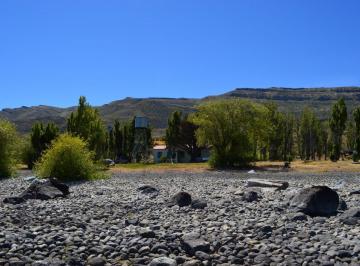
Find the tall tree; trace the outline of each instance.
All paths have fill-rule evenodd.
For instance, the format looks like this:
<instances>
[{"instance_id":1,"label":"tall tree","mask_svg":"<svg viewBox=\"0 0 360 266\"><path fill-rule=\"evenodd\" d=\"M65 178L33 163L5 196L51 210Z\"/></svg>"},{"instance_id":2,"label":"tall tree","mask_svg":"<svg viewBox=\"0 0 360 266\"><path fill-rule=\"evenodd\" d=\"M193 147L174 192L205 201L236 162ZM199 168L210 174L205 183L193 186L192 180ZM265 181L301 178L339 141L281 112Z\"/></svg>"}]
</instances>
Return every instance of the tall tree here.
<instances>
[{"instance_id":1,"label":"tall tree","mask_svg":"<svg viewBox=\"0 0 360 266\"><path fill-rule=\"evenodd\" d=\"M44 151L49 148L50 145L53 140L57 138L59 134L59 130L57 126L53 123L48 123L45 127L43 123L39 122L33 125L32 130L30 136L31 148L32 149L28 151L27 158L27 163L29 168L31 169L34 165L35 162L38 161Z\"/></svg>"},{"instance_id":2,"label":"tall tree","mask_svg":"<svg viewBox=\"0 0 360 266\"><path fill-rule=\"evenodd\" d=\"M167 147L170 153L170 157L173 158L173 154L175 153L175 150L179 143L180 135L181 115L182 115L180 111L176 111L172 113L168 119L168 126L166 130L166 134L165 139Z\"/></svg>"},{"instance_id":3,"label":"tall tree","mask_svg":"<svg viewBox=\"0 0 360 266\"><path fill-rule=\"evenodd\" d=\"M293 114L287 113L284 116L284 120L282 132L283 141L282 158L285 161L290 161L292 160L294 155L293 151L294 139L295 121L295 117Z\"/></svg>"},{"instance_id":4,"label":"tall tree","mask_svg":"<svg viewBox=\"0 0 360 266\"><path fill-rule=\"evenodd\" d=\"M86 102L86 98L82 95L79 99L79 104L76 111L72 112L68 120L67 127L68 132L73 135L78 136L87 142L89 149L95 152L96 156L94 158L99 159L104 155L106 148L106 131L102 121L99 114L97 110L91 107L89 103Z\"/></svg>"},{"instance_id":5,"label":"tall tree","mask_svg":"<svg viewBox=\"0 0 360 266\"><path fill-rule=\"evenodd\" d=\"M270 123L269 132L269 159L272 160L278 160L282 159L282 148L284 139L283 134L283 128L285 120L284 115L280 112L278 111L278 107L275 103L271 103L269 104L265 104L269 111L268 113L269 125Z\"/></svg>"},{"instance_id":6,"label":"tall tree","mask_svg":"<svg viewBox=\"0 0 360 266\"><path fill-rule=\"evenodd\" d=\"M188 116L184 116L181 112L175 110L170 116L168 120L168 127L166 131L166 136L165 140L168 147L172 152L177 148L181 149L189 154L192 162L198 157L199 157L201 153L201 149L197 144L196 133L195 133L198 127L190 120Z\"/></svg>"},{"instance_id":7,"label":"tall tree","mask_svg":"<svg viewBox=\"0 0 360 266\"><path fill-rule=\"evenodd\" d=\"M354 157L355 161L357 161L360 157L360 107L358 107L353 111L353 115L355 123L355 143L354 143L356 154Z\"/></svg>"},{"instance_id":8,"label":"tall tree","mask_svg":"<svg viewBox=\"0 0 360 266\"><path fill-rule=\"evenodd\" d=\"M120 122L117 120L116 119L113 128L113 135L114 153L116 158L120 158L123 154L123 129L121 126Z\"/></svg>"},{"instance_id":9,"label":"tall tree","mask_svg":"<svg viewBox=\"0 0 360 266\"><path fill-rule=\"evenodd\" d=\"M124 156L128 158L131 162L132 161L134 145L135 141L135 118L124 124L123 129L123 150Z\"/></svg>"},{"instance_id":10,"label":"tall tree","mask_svg":"<svg viewBox=\"0 0 360 266\"><path fill-rule=\"evenodd\" d=\"M222 100L212 102L208 102L198 107L198 112L194 114L192 121L199 127L196 132L196 136L198 140L198 145L210 145L212 148L210 163L213 167L237 167L245 165L255 160L253 147L256 140L261 140L265 138L268 130L268 126L266 117L268 110L263 105L244 100L236 99Z\"/></svg>"},{"instance_id":11,"label":"tall tree","mask_svg":"<svg viewBox=\"0 0 360 266\"><path fill-rule=\"evenodd\" d=\"M347 115L347 110L345 102L343 98L340 98L332 107L330 120L329 121L331 132L332 141L331 146L331 152L330 159L333 161L337 161L340 157L342 140L342 136L346 127Z\"/></svg>"},{"instance_id":12,"label":"tall tree","mask_svg":"<svg viewBox=\"0 0 360 266\"><path fill-rule=\"evenodd\" d=\"M305 107L302 113L300 123L300 136L301 146L300 155L303 160L311 160L309 159L316 160L316 147L318 146L319 138L319 121L316 117L312 109Z\"/></svg>"}]
</instances>

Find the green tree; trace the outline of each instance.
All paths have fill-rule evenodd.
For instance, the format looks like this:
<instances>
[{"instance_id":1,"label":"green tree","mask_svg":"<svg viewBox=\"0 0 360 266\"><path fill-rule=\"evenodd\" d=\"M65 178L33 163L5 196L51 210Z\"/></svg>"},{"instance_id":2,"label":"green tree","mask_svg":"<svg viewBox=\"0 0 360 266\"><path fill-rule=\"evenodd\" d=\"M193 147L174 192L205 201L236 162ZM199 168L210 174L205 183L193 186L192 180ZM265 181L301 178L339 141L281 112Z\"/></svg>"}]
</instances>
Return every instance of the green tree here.
<instances>
[{"instance_id":1,"label":"green tree","mask_svg":"<svg viewBox=\"0 0 360 266\"><path fill-rule=\"evenodd\" d=\"M284 138L283 130L284 128L285 119L284 115L280 112L278 111L278 107L275 103L271 103L269 104L265 104L269 111L268 113L269 125L270 125L268 133L269 137L269 159L272 160L278 160L282 159L282 150Z\"/></svg>"},{"instance_id":2,"label":"green tree","mask_svg":"<svg viewBox=\"0 0 360 266\"><path fill-rule=\"evenodd\" d=\"M18 141L18 137L15 126L7 120L0 119L0 178L9 177L15 173L16 165L18 157L18 150L17 145Z\"/></svg>"},{"instance_id":3,"label":"green tree","mask_svg":"<svg viewBox=\"0 0 360 266\"><path fill-rule=\"evenodd\" d=\"M170 116L168 120L168 127L166 131L166 135L165 139L167 146L169 150L173 151L177 148L182 150L186 152L190 155L192 162L201 155L201 150L197 143L196 135L196 131L198 127L192 122L190 120L187 116L183 116L181 112L175 110Z\"/></svg>"},{"instance_id":4,"label":"green tree","mask_svg":"<svg viewBox=\"0 0 360 266\"><path fill-rule=\"evenodd\" d=\"M356 153L354 157L354 160L357 162L360 156L360 107L358 107L353 111L353 115L355 123L354 146Z\"/></svg>"},{"instance_id":5,"label":"green tree","mask_svg":"<svg viewBox=\"0 0 360 266\"><path fill-rule=\"evenodd\" d=\"M254 153L255 141L264 139L267 133L268 124L266 118L268 110L263 105L244 100L236 99L229 100L223 100L208 102L199 106L197 113L193 115L192 120L198 127L196 134L199 145L210 145L212 148L210 163L213 167L238 167L246 165L250 162L255 160Z\"/></svg>"},{"instance_id":6,"label":"green tree","mask_svg":"<svg viewBox=\"0 0 360 266\"><path fill-rule=\"evenodd\" d=\"M331 153L330 157L332 161L337 161L340 157L342 140L342 136L346 127L347 115L347 110L345 102L343 98L341 98L332 106L331 115L329 122L329 124L331 131L331 136L332 140L331 145Z\"/></svg>"},{"instance_id":7,"label":"green tree","mask_svg":"<svg viewBox=\"0 0 360 266\"><path fill-rule=\"evenodd\" d=\"M289 113L285 113L287 114L284 114L284 119L282 131L282 136L283 140L282 145L282 159L285 161L292 161L294 155L293 151L294 141L295 119L294 115Z\"/></svg>"},{"instance_id":8,"label":"green tree","mask_svg":"<svg viewBox=\"0 0 360 266\"><path fill-rule=\"evenodd\" d=\"M346 127L345 133L344 134L346 138L346 147L349 151L353 151L357 148L355 148L356 144L356 126L355 126L353 121L348 121ZM356 111L355 109L354 112Z\"/></svg>"},{"instance_id":9,"label":"green tree","mask_svg":"<svg viewBox=\"0 0 360 266\"><path fill-rule=\"evenodd\" d=\"M69 133L73 135L81 138L87 142L89 149L95 152L95 159L99 159L103 157L105 153L106 149L106 131L97 109L92 108L89 103L86 102L86 98L82 95L79 100L79 104L76 111L72 112L67 122L67 129Z\"/></svg>"},{"instance_id":10,"label":"green tree","mask_svg":"<svg viewBox=\"0 0 360 266\"><path fill-rule=\"evenodd\" d=\"M123 127L123 150L124 156L128 158L131 162L132 161L134 145L135 141L135 118L133 118L133 119L125 123Z\"/></svg>"},{"instance_id":11,"label":"green tree","mask_svg":"<svg viewBox=\"0 0 360 266\"><path fill-rule=\"evenodd\" d=\"M178 111L174 111L170 116L168 120L168 126L166 130L166 134L165 139L167 147L170 153L170 157L172 158L176 148L178 146L180 137L180 131L181 117L182 113Z\"/></svg>"},{"instance_id":12,"label":"green tree","mask_svg":"<svg viewBox=\"0 0 360 266\"><path fill-rule=\"evenodd\" d=\"M324 159L327 160L328 156L329 138L329 128L328 121L321 121L319 125L319 129L318 134L319 134L318 138L317 153L319 160L324 156Z\"/></svg>"},{"instance_id":13,"label":"green tree","mask_svg":"<svg viewBox=\"0 0 360 266\"><path fill-rule=\"evenodd\" d=\"M300 157L304 160L311 160L309 159L316 160L316 153L319 140L319 121L316 117L312 109L305 107L302 113L300 123L300 139L301 143L300 147Z\"/></svg>"},{"instance_id":14,"label":"green tree","mask_svg":"<svg viewBox=\"0 0 360 266\"><path fill-rule=\"evenodd\" d=\"M34 164L41 156L44 151L49 147L51 143L59 134L59 130L57 126L53 123L49 123L45 126L40 122L33 124L32 130L30 135L30 139L31 147L28 147L26 152L28 153L26 157L27 157L26 163L31 170Z\"/></svg>"}]
</instances>

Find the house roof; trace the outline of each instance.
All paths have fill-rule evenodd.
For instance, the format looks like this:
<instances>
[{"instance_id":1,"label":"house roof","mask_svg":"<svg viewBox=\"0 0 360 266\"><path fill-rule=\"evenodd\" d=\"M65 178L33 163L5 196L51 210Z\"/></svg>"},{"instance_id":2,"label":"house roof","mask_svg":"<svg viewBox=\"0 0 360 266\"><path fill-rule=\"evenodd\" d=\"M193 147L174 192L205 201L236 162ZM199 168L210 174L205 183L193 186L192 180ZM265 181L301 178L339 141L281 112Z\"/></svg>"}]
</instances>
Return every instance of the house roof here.
<instances>
[{"instance_id":1,"label":"house roof","mask_svg":"<svg viewBox=\"0 0 360 266\"><path fill-rule=\"evenodd\" d=\"M154 147L153 145L153 150L163 150L167 149L166 145L155 145Z\"/></svg>"}]
</instances>

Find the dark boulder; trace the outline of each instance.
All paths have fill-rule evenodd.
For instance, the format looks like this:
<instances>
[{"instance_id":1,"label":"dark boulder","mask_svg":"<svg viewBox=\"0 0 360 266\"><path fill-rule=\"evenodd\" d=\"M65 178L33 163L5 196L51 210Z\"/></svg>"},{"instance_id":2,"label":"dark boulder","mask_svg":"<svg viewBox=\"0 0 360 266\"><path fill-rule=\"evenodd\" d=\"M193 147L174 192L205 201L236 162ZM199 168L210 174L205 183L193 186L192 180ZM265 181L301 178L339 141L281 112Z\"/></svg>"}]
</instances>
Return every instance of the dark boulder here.
<instances>
[{"instance_id":1,"label":"dark boulder","mask_svg":"<svg viewBox=\"0 0 360 266\"><path fill-rule=\"evenodd\" d=\"M338 208L339 204L339 197L337 192L326 186L315 186L307 188L302 190L296 195L295 195L291 201L290 206L296 210L312 216L329 216L337 213Z\"/></svg>"},{"instance_id":2,"label":"dark boulder","mask_svg":"<svg viewBox=\"0 0 360 266\"><path fill-rule=\"evenodd\" d=\"M200 238L191 238L189 239L182 239L181 241L181 245L183 249L188 255L193 256L194 256L197 251L201 251L206 253L210 252L210 243Z\"/></svg>"},{"instance_id":3,"label":"dark boulder","mask_svg":"<svg viewBox=\"0 0 360 266\"><path fill-rule=\"evenodd\" d=\"M254 190L245 190L243 193L242 199L245 201L250 202L257 201L261 198L258 191Z\"/></svg>"},{"instance_id":4,"label":"dark boulder","mask_svg":"<svg viewBox=\"0 0 360 266\"><path fill-rule=\"evenodd\" d=\"M35 181L23 192L19 196L13 197L9 197L4 199L4 203L17 204L22 203L28 199L32 199L47 200L62 197L66 197L69 193L69 188L67 185L60 182L54 178L50 178L43 181Z\"/></svg>"},{"instance_id":5,"label":"dark boulder","mask_svg":"<svg viewBox=\"0 0 360 266\"><path fill-rule=\"evenodd\" d=\"M192 199L190 194L186 192L180 192L176 194L170 199L170 201L168 205L170 206L179 205L177 206L182 207L190 205L192 203Z\"/></svg>"}]
</instances>

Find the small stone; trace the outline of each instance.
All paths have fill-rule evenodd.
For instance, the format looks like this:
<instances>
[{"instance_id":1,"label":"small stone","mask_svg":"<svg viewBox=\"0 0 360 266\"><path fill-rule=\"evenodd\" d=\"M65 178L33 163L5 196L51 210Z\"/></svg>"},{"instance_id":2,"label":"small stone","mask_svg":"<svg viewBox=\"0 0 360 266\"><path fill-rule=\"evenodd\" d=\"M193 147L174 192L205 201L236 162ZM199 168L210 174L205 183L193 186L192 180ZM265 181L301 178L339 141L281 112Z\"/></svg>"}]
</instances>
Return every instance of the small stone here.
<instances>
[{"instance_id":1,"label":"small stone","mask_svg":"<svg viewBox=\"0 0 360 266\"><path fill-rule=\"evenodd\" d=\"M142 228L144 229L140 229L139 232L140 236L144 238L154 238L156 236L154 231L153 231L149 228Z\"/></svg>"},{"instance_id":2,"label":"small stone","mask_svg":"<svg viewBox=\"0 0 360 266\"><path fill-rule=\"evenodd\" d=\"M89 259L87 263L88 263L89 266L105 266L106 262L104 258L100 257L94 257L90 259Z\"/></svg>"},{"instance_id":3,"label":"small stone","mask_svg":"<svg viewBox=\"0 0 360 266\"><path fill-rule=\"evenodd\" d=\"M210 250L210 244L206 241L202 239L198 238L200 239L186 239L182 240L182 246L186 253L192 256L198 251L207 252L211 251Z\"/></svg>"},{"instance_id":4,"label":"small stone","mask_svg":"<svg viewBox=\"0 0 360 266\"><path fill-rule=\"evenodd\" d=\"M177 266L177 264L176 260L166 257L161 257L157 258L154 258L149 265L152 266Z\"/></svg>"}]
</instances>

